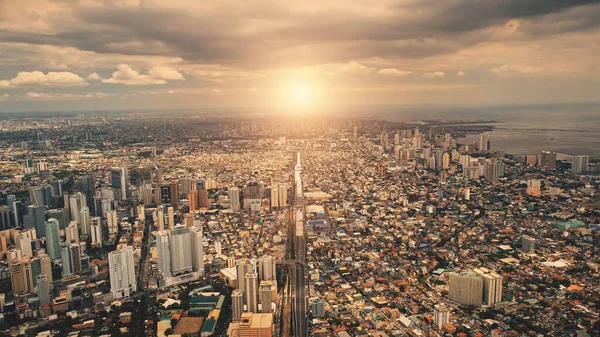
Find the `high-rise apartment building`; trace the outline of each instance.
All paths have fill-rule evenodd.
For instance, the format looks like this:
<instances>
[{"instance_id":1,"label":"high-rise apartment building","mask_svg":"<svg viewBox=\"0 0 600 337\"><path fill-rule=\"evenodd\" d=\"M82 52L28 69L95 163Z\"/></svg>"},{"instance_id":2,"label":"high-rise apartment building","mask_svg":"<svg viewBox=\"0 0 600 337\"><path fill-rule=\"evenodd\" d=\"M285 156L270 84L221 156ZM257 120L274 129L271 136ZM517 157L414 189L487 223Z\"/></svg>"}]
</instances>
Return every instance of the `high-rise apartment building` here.
<instances>
[{"instance_id":1,"label":"high-rise apartment building","mask_svg":"<svg viewBox=\"0 0 600 337\"><path fill-rule=\"evenodd\" d=\"M46 274L40 274L36 276L37 292L38 297L41 305L51 305L50 283Z\"/></svg>"},{"instance_id":2,"label":"high-rise apartment building","mask_svg":"<svg viewBox=\"0 0 600 337\"><path fill-rule=\"evenodd\" d=\"M577 174L588 172L589 156L585 155L577 155L572 157L572 163L571 172L576 175Z\"/></svg>"},{"instance_id":3,"label":"high-rise apartment building","mask_svg":"<svg viewBox=\"0 0 600 337\"><path fill-rule=\"evenodd\" d=\"M171 277L171 261L169 243L169 237L166 231L160 231L156 233L156 241L158 252L158 269L162 274L163 278Z\"/></svg>"},{"instance_id":4,"label":"high-rise apartment building","mask_svg":"<svg viewBox=\"0 0 600 337\"><path fill-rule=\"evenodd\" d=\"M76 222L72 221L65 229L65 233L66 243L73 243L71 242L79 243L79 230L78 226Z\"/></svg>"},{"instance_id":5,"label":"high-rise apartment building","mask_svg":"<svg viewBox=\"0 0 600 337\"><path fill-rule=\"evenodd\" d=\"M260 287L260 291L261 311L263 313L271 313L272 311L272 292L271 285L269 284L262 284Z\"/></svg>"},{"instance_id":6,"label":"high-rise apartment building","mask_svg":"<svg viewBox=\"0 0 600 337\"><path fill-rule=\"evenodd\" d=\"M190 228L180 225L169 231L169 242L171 262L171 274L181 274L193 270L192 261L191 233Z\"/></svg>"},{"instance_id":7,"label":"high-rise apartment building","mask_svg":"<svg viewBox=\"0 0 600 337\"><path fill-rule=\"evenodd\" d=\"M51 259L55 260L61 257L60 237L58 220L53 218L49 218L45 223L46 237L46 250L48 255Z\"/></svg>"},{"instance_id":8,"label":"high-rise apartment building","mask_svg":"<svg viewBox=\"0 0 600 337\"><path fill-rule=\"evenodd\" d=\"M477 274L482 277L483 283L483 289L482 296L483 304L490 306L502 300L502 276L486 268L480 267L482 268L475 268L473 271Z\"/></svg>"},{"instance_id":9,"label":"high-rise apartment building","mask_svg":"<svg viewBox=\"0 0 600 337\"><path fill-rule=\"evenodd\" d=\"M258 276L256 272L245 273L245 295L247 307L247 312L258 313Z\"/></svg>"},{"instance_id":10,"label":"high-rise apartment building","mask_svg":"<svg viewBox=\"0 0 600 337\"><path fill-rule=\"evenodd\" d=\"M483 279L477 273L472 272L462 274L454 273L450 273L449 278L449 299L459 304L481 306L483 295Z\"/></svg>"},{"instance_id":11,"label":"high-rise apartment building","mask_svg":"<svg viewBox=\"0 0 600 337\"><path fill-rule=\"evenodd\" d=\"M179 204L180 190L179 186L179 182L176 180L170 182L170 202L172 207L178 210Z\"/></svg>"},{"instance_id":12,"label":"high-rise apartment building","mask_svg":"<svg viewBox=\"0 0 600 337\"><path fill-rule=\"evenodd\" d=\"M437 327L438 325L438 328L442 329L443 325L449 322L449 311L447 307L443 304L438 304L434 306L434 322Z\"/></svg>"},{"instance_id":13,"label":"high-rise apartment building","mask_svg":"<svg viewBox=\"0 0 600 337\"><path fill-rule=\"evenodd\" d=\"M103 244L103 239L101 223L101 218L99 217L92 217L90 220L91 223L90 228L91 236L90 234L91 239L91 243L92 247L97 248L101 248Z\"/></svg>"},{"instance_id":14,"label":"high-rise apartment building","mask_svg":"<svg viewBox=\"0 0 600 337\"><path fill-rule=\"evenodd\" d=\"M199 193L199 207L202 208L208 208L209 206L208 191L206 190L199 190L198 195Z\"/></svg>"},{"instance_id":15,"label":"high-rise apartment building","mask_svg":"<svg viewBox=\"0 0 600 337\"><path fill-rule=\"evenodd\" d=\"M232 186L228 188L228 195L230 202L230 207L232 211L239 211L240 209L240 195L239 188L235 187L236 186Z\"/></svg>"},{"instance_id":16,"label":"high-rise apartment building","mask_svg":"<svg viewBox=\"0 0 600 337\"><path fill-rule=\"evenodd\" d=\"M10 275L13 294L18 295L29 293L34 290L34 284L32 268L30 258L24 255L20 260L9 264L9 271Z\"/></svg>"},{"instance_id":17,"label":"high-rise apartment building","mask_svg":"<svg viewBox=\"0 0 600 337\"><path fill-rule=\"evenodd\" d=\"M259 277L260 281L267 280L274 280L276 276L276 268L275 257L268 255L266 255L258 259L258 269Z\"/></svg>"},{"instance_id":18,"label":"high-rise apartment building","mask_svg":"<svg viewBox=\"0 0 600 337\"><path fill-rule=\"evenodd\" d=\"M204 264L203 241L203 235L202 228L198 226L194 226L190 228L191 232L192 256L192 263L194 271L199 271L202 276L204 272Z\"/></svg>"},{"instance_id":19,"label":"high-rise apartment building","mask_svg":"<svg viewBox=\"0 0 600 337\"><path fill-rule=\"evenodd\" d=\"M535 251L535 244L536 242L535 238L525 235L523 236L522 237L522 252L527 253L534 253Z\"/></svg>"},{"instance_id":20,"label":"high-rise apartment building","mask_svg":"<svg viewBox=\"0 0 600 337\"><path fill-rule=\"evenodd\" d=\"M128 196L128 183L129 179L128 174L128 167L123 167L119 168L111 168L111 187L113 188L116 198L120 200L126 200Z\"/></svg>"},{"instance_id":21,"label":"high-rise apartment building","mask_svg":"<svg viewBox=\"0 0 600 337\"><path fill-rule=\"evenodd\" d=\"M243 292L239 289L235 289L232 293L232 320L235 322L239 321L243 312L244 307L243 300Z\"/></svg>"},{"instance_id":22,"label":"high-rise apartment building","mask_svg":"<svg viewBox=\"0 0 600 337\"><path fill-rule=\"evenodd\" d=\"M114 299L118 299L131 296L131 294L137 290L137 285L135 275L135 267L133 253L133 246L127 246L108 253L111 291Z\"/></svg>"},{"instance_id":23,"label":"high-rise apartment building","mask_svg":"<svg viewBox=\"0 0 600 337\"><path fill-rule=\"evenodd\" d=\"M556 168L556 152L550 151L542 151L541 154L541 166L546 169L550 169L551 170Z\"/></svg>"}]
</instances>

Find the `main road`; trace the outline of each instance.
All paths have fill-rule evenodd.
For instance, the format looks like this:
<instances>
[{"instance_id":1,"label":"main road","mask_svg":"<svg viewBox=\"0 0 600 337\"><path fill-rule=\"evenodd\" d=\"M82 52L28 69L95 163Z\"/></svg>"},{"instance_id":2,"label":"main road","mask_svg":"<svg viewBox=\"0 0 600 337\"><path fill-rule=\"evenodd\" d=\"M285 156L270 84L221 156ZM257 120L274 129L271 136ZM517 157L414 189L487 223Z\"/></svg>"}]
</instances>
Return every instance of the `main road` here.
<instances>
[{"instance_id":1,"label":"main road","mask_svg":"<svg viewBox=\"0 0 600 337\"><path fill-rule=\"evenodd\" d=\"M306 266L306 235L304 197L303 193L302 174L301 155L297 152L296 164L294 170L294 179L292 183L292 193L293 199L287 211L288 216L286 250L286 260L282 262L286 267L285 285L284 285L279 334L281 337L307 337L308 333L308 299L307 290L308 282Z\"/></svg>"}]
</instances>

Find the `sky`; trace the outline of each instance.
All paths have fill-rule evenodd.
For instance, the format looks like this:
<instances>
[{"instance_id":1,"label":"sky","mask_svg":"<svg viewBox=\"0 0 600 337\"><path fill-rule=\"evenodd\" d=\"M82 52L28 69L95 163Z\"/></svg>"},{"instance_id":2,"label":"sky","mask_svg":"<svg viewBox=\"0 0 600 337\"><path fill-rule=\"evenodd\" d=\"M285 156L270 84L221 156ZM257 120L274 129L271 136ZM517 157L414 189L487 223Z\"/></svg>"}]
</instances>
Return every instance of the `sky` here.
<instances>
[{"instance_id":1,"label":"sky","mask_svg":"<svg viewBox=\"0 0 600 337\"><path fill-rule=\"evenodd\" d=\"M474 106L598 102L600 89L600 1L578 0L327 0L278 1L230 0L209 1L193 0L0 0L0 111L36 111L235 107L252 107L278 110L303 111L363 105L469 105Z\"/></svg>"}]
</instances>

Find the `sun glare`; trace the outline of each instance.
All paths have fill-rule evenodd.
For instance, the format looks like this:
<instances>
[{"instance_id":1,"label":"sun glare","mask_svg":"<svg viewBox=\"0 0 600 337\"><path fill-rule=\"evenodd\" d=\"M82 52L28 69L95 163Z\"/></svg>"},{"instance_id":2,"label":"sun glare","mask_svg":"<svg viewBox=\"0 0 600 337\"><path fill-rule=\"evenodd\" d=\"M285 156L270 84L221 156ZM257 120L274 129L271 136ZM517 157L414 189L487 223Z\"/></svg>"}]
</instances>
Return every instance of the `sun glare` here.
<instances>
[{"instance_id":1,"label":"sun glare","mask_svg":"<svg viewBox=\"0 0 600 337\"><path fill-rule=\"evenodd\" d=\"M302 84L300 85L295 85L290 88L290 95L291 103L297 106L304 106L309 105L311 96L310 89L307 85Z\"/></svg>"}]
</instances>

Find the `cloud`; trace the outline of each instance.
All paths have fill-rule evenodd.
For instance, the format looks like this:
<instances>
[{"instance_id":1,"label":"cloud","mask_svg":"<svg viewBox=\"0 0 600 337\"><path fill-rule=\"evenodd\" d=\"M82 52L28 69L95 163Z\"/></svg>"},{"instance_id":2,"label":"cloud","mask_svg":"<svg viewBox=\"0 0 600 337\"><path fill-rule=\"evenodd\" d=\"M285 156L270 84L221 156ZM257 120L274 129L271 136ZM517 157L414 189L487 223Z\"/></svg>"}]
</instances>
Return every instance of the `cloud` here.
<instances>
[{"instance_id":1,"label":"cloud","mask_svg":"<svg viewBox=\"0 0 600 337\"><path fill-rule=\"evenodd\" d=\"M39 71L34 71L32 72L19 72L16 77L8 80L0 80L0 87L16 87L39 86L70 87L84 86L88 84L85 80L78 75L70 72L49 72L45 74Z\"/></svg>"},{"instance_id":2,"label":"cloud","mask_svg":"<svg viewBox=\"0 0 600 337\"><path fill-rule=\"evenodd\" d=\"M466 76L466 72L465 72L461 70L462 71L458 71L456 75L458 77L462 77Z\"/></svg>"},{"instance_id":3,"label":"cloud","mask_svg":"<svg viewBox=\"0 0 600 337\"><path fill-rule=\"evenodd\" d=\"M380 70L379 69L378 73L383 75L400 77L407 76L412 74L412 72L410 71L399 70L395 68L385 68Z\"/></svg>"},{"instance_id":4,"label":"cloud","mask_svg":"<svg viewBox=\"0 0 600 337\"><path fill-rule=\"evenodd\" d=\"M421 74L422 77L429 78L435 78L444 77L445 75L445 73L440 71L437 71L433 72L426 72Z\"/></svg>"},{"instance_id":5,"label":"cloud","mask_svg":"<svg viewBox=\"0 0 600 337\"><path fill-rule=\"evenodd\" d=\"M247 66L260 66L297 63L311 64L324 63L340 63L372 57L420 58L451 53L484 41L490 37L489 27L503 27L510 20L535 22L534 25L515 25L514 33L519 33L521 38L531 35L555 35L568 31L587 30L600 25L596 15L599 7L594 0L528 0L484 1L462 0L440 2L439 0L407 1L357 2L308 0L301 3L266 0L258 5L254 2L229 0L217 3L172 1L141 4L137 1L117 5L111 0L81 1L74 2L36 0L36 6L19 6L17 0L7 0L0 30L0 41L69 47L102 54L174 57L197 63L226 64L243 64Z\"/></svg>"},{"instance_id":6,"label":"cloud","mask_svg":"<svg viewBox=\"0 0 600 337\"><path fill-rule=\"evenodd\" d=\"M70 101L92 99L102 99L107 98L116 97L116 95L112 93L98 92L91 92L83 94L61 93L41 92L29 91L23 95L19 95L14 97L16 100L39 101Z\"/></svg>"},{"instance_id":7,"label":"cloud","mask_svg":"<svg viewBox=\"0 0 600 337\"><path fill-rule=\"evenodd\" d=\"M489 68L489 72L499 77L504 78L512 77L522 75L527 75L541 73L542 69L534 67L504 64L504 65L490 69Z\"/></svg>"},{"instance_id":8,"label":"cloud","mask_svg":"<svg viewBox=\"0 0 600 337\"><path fill-rule=\"evenodd\" d=\"M111 78L103 79L102 82L107 83L118 83L128 85L147 85L164 84L171 80L184 80L183 75L174 69L169 67L154 67L149 70L148 74L143 74L126 64L120 64L117 71L112 74Z\"/></svg>"},{"instance_id":9,"label":"cloud","mask_svg":"<svg viewBox=\"0 0 600 337\"><path fill-rule=\"evenodd\" d=\"M173 68L169 67L155 66L149 70L149 76L155 79L160 79L173 81L180 80L184 80L184 79L183 75Z\"/></svg>"},{"instance_id":10,"label":"cloud","mask_svg":"<svg viewBox=\"0 0 600 337\"><path fill-rule=\"evenodd\" d=\"M86 79L90 81L101 81L102 79L102 77L95 72L89 75L88 75Z\"/></svg>"}]
</instances>

